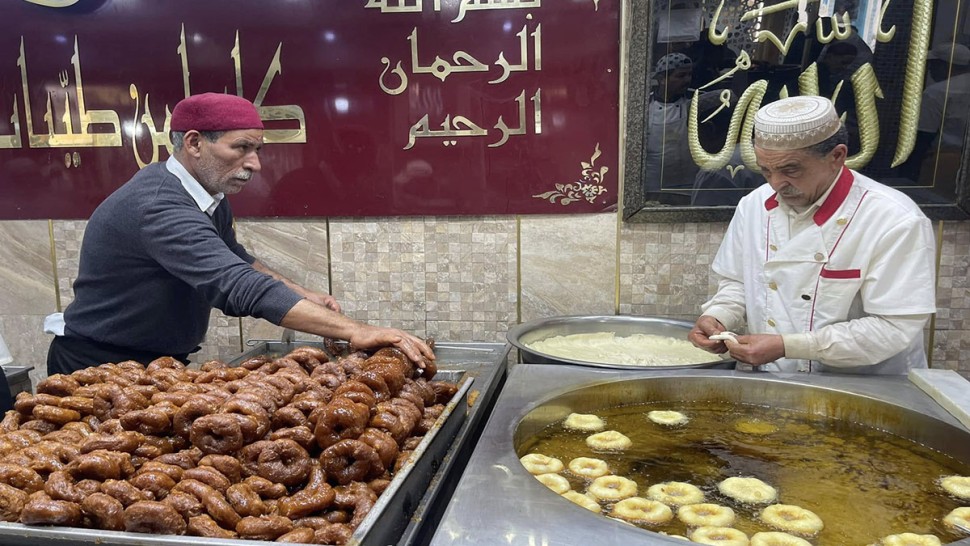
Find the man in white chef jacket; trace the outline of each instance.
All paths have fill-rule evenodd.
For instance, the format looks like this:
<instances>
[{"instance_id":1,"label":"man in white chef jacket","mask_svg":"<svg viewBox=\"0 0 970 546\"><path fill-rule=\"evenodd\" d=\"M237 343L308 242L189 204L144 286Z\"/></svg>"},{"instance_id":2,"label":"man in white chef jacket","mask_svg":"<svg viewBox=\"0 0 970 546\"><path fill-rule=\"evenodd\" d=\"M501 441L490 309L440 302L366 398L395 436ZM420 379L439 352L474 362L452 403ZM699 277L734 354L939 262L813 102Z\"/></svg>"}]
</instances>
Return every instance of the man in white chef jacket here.
<instances>
[{"instance_id":1,"label":"man in white chef jacket","mask_svg":"<svg viewBox=\"0 0 970 546\"><path fill-rule=\"evenodd\" d=\"M847 134L831 102L822 96L789 97L764 106L756 113L754 143L758 164L768 182L741 199L711 268L720 280L716 295L702 306L702 313L688 337L694 345L718 353L729 352L734 359L768 371L876 374L904 374L911 368L927 368L922 331L935 308L935 242L930 222L909 197L845 167ZM746 328L748 335L714 335Z\"/></svg>"}]
</instances>

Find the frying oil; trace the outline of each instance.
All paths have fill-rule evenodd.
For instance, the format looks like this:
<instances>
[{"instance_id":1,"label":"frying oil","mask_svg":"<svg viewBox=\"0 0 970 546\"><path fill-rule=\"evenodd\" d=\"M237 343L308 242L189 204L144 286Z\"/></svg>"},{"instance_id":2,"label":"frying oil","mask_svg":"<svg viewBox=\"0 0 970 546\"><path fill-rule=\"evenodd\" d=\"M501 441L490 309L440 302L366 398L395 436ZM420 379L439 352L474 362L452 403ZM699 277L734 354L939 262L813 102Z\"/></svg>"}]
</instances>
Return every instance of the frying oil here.
<instances>
[{"instance_id":1,"label":"frying oil","mask_svg":"<svg viewBox=\"0 0 970 546\"><path fill-rule=\"evenodd\" d=\"M749 535L774 530L757 518L762 506L743 506L719 493L717 483L731 476L756 477L776 488L779 503L796 505L816 513L826 525L816 537L805 537L818 546L862 546L877 543L883 536L906 532L937 535L944 544L966 537L945 527L941 520L955 507L970 505L970 501L955 499L940 488L939 478L949 475L970 475L970 465L900 437L855 423L775 408L705 402L626 406L601 410L595 413L606 421L606 430L617 430L632 439L633 447L622 452L596 452L584 443L588 433L564 429L561 422L551 425L518 447L518 456L535 452L560 459L567 467L562 473L576 491L585 492L587 483L568 472L568 462L577 457L592 457L606 460L613 474L637 481L640 496L646 497L648 486L667 481L687 482L698 487L706 494L705 502L730 506L738 516L733 526ZM689 423L679 426L661 426L646 418L650 410L677 410L688 416ZM669 524L643 528L670 534L689 535L689 529L675 517ZM605 504L603 514L608 516L611 506Z\"/></svg>"}]
</instances>

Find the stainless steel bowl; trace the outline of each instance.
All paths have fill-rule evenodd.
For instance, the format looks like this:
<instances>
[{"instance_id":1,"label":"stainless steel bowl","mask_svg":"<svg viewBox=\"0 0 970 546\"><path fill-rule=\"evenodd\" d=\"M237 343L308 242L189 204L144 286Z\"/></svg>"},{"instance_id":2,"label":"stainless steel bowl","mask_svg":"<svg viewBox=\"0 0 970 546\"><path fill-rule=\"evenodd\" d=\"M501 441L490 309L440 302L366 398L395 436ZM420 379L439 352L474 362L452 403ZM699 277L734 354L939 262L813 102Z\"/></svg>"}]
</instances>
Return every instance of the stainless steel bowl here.
<instances>
[{"instance_id":1,"label":"stainless steel bowl","mask_svg":"<svg viewBox=\"0 0 970 546\"><path fill-rule=\"evenodd\" d=\"M524 363L543 364L567 364L615 369L666 370L706 368L731 369L735 367L735 361L711 354L711 361L688 365L648 366L606 363L573 360L541 352L529 347L530 344L555 336L608 332L612 332L620 336L627 336L635 334L648 334L666 336L686 340L688 333L693 326L692 322L658 317L577 315L543 318L524 323L510 329L507 335L508 341L520 351L521 358Z\"/></svg>"}]
</instances>

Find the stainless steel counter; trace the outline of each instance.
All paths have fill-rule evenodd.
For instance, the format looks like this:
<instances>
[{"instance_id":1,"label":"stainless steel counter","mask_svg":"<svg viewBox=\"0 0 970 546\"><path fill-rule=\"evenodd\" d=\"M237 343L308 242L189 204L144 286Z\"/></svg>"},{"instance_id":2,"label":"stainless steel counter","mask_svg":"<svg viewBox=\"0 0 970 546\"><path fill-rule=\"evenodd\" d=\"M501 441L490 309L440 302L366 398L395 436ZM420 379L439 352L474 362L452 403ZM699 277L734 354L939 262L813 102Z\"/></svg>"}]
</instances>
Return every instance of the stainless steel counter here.
<instances>
[{"instance_id":1,"label":"stainless steel counter","mask_svg":"<svg viewBox=\"0 0 970 546\"><path fill-rule=\"evenodd\" d=\"M639 378L734 378L740 383L748 380L808 386L880 400L923 415L964 432L968 429L904 377L888 377L755 373L739 371L699 370L632 372L563 366L517 364L511 368L507 381L438 528L431 541L431 545L529 545L555 546L633 544L656 545L681 545L685 542L611 520L566 501L534 479L522 466L513 448L516 427L524 417L544 402L589 384ZM550 422L580 408L550 408ZM616 388L615 396L635 397L636 392ZM610 400L584 402L608 408ZM952 545L970 546L969 537ZM970 451L970 446L957 446L964 451Z\"/></svg>"}]
</instances>

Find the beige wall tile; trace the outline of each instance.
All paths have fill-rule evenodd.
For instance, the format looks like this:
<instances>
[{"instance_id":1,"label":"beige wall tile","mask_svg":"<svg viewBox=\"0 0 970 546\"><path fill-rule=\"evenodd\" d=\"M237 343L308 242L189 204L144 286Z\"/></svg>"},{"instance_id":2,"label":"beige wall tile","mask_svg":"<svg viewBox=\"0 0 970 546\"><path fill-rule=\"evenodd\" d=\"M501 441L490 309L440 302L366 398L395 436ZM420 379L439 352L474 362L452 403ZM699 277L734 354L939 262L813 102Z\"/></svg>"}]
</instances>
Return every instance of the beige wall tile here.
<instances>
[{"instance_id":1,"label":"beige wall tile","mask_svg":"<svg viewBox=\"0 0 970 546\"><path fill-rule=\"evenodd\" d=\"M710 277L710 265L723 237L727 223L705 223L701 224L624 224L621 229L620 268L620 314L668 317L694 321L700 311L700 305L714 293L717 283Z\"/></svg>"},{"instance_id":2,"label":"beige wall tile","mask_svg":"<svg viewBox=\"0 0 970 546\"><path fill-rule=\"evenodd\" d=\"M43 333L43 315L0 315L0 332L14 360L12 364L33 366L33 370L29 374L34 386L42 379L46 377L46 355L52 336Z\"/></svg>"},{"instance_id":3,"label":"beige wall tile","mask_svg":"<svg viewBox=\"0 0 970 546\"><path fill-rule=\"evenodd\" d=\"M521 216L522 264L517 263L516 217L404 217L330 220L330 241L326 221L278 220L241 220L237 226L239 239L256 255L283 274L323 292L331 286L348 315L375 324L398 327L443 341L504 341L507 328L516 324L520 302L523 320L556 314L611 313L618 274L619 313L693 320L716 287L708 269L728 224L621 224L618 250L615 214L544 217ZM42 333L42 318L55 309L55 290L65 307L72 299L71 286L76 275L78 253L86 221L57 221L53 222L58 282L53 281L47 221L0 221L0 279L0 331L17 361L35 365L34 380L46 373L46 351L51 337ZM970 378L970 222L944 222L938 288L938 307L933 334L933 366L956 370ZM192 358L200 363L209 358L229 360L245 349L246 339L280 339L283 329L257 319L227 317L214 310L203 350ZM315 340L315 336L300 334L296 338ZM620 271L614 270L618 251ZM517 283L522 281L521 301Z\"/></svg>"},{"instance_id":4,"label":"beige wall tile","mask_svg":"<svg viewBox=\"0 0 970 546\"><path fill-rule=\"evenodd\" d=\"M538 318L566 315L613 315L616 307L616 232L617 214L611 213L579 216L524 216L520 218L521 270L521 321L526 322Z\"/></svg>"},{"instance_id":5,"label":"beige wall tile","mask_svg":"<svg viewBox=\"0 0 970 546\"><path fill-rule=\"evenodd\" d=\"M73 284L78 274L80 249L87 221L76 220L68 221L58 221L53 221L53 228L55 244L55 253L57 266L58 284L57 290L60 296L61 311L74 300Z\"/></svg>"},{"instance_id":6,"label":"beige wall tile","mask_svg":"<svg viewBox=\"0 0 970 546\"><path fill-rule=\"evenodd\" d=\"M55 307L55 298L53 277L54 271L51 259L50 233L47 221L25 221L0 222L0 274L0 315L18 315L45 314L53 311Z\"/></svg>"},{"instance_id":7,"label":"beige wall tile","mask_svg":"<svg viewBox=\"0 0 970 546\"><path fill-rule=\"evenodd\" d=\"M426 228L424 218L392 217L375 219L334 219L330 221L332 283L334 296L341 305L344 313L353 318L371 324L401 328L423 337L425 316L425 282L427 273L425 267Z\"/></svg>"}]
</instances>

